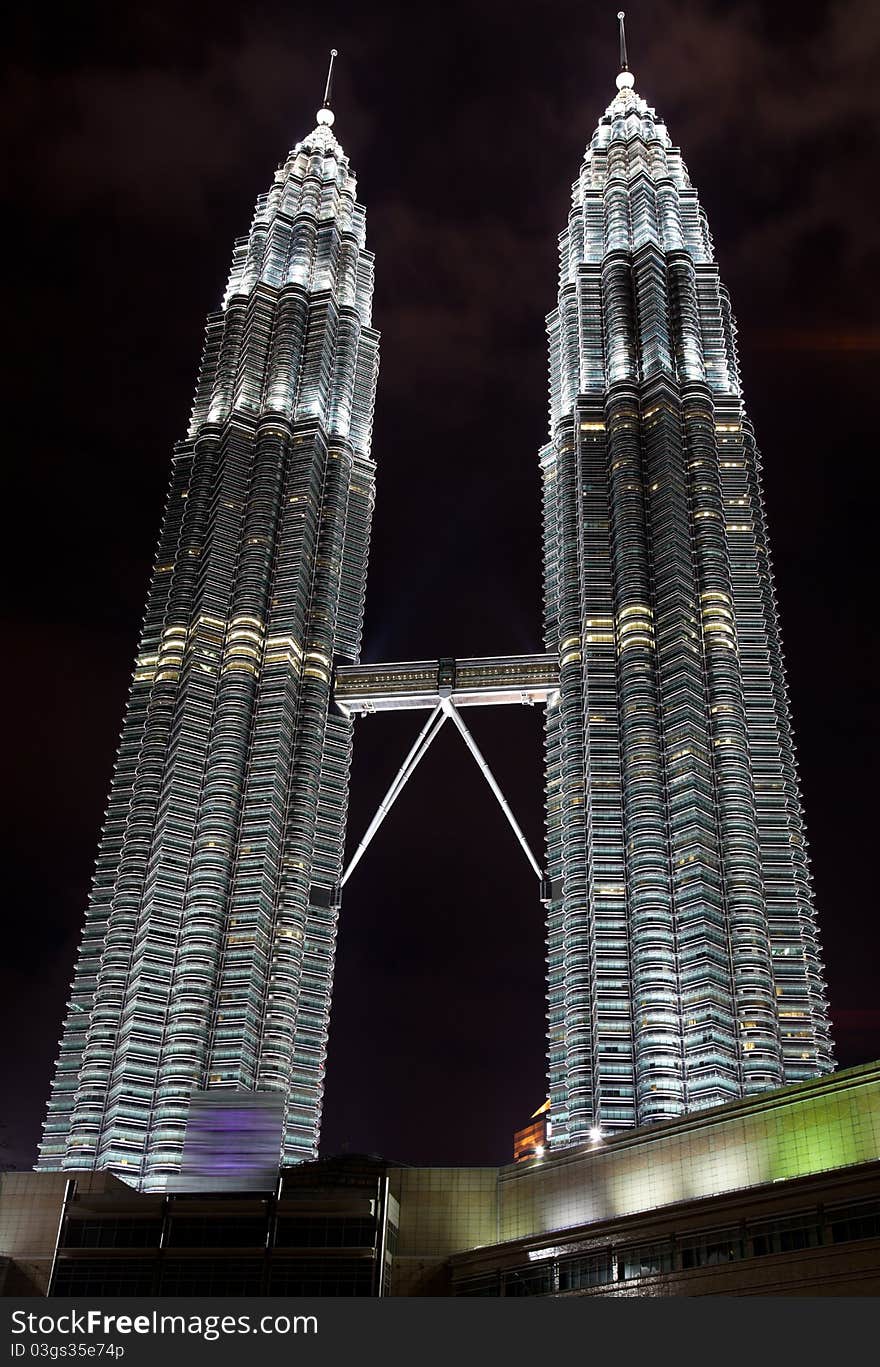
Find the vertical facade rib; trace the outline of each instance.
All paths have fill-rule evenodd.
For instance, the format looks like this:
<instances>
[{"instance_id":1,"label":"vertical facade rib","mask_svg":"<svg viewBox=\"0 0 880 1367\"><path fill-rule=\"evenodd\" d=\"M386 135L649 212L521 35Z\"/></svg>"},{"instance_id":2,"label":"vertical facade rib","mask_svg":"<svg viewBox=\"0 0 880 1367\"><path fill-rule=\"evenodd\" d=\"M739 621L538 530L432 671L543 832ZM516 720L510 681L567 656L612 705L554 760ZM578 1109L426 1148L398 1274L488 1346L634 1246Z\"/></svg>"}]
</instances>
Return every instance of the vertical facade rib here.
<instances>
[{"instance_id":1,"label":"vertical facade rib","mask_svg":"<svg viewBox=\"0 0 880 1367\"><path fill-rule=\"evenodd\" d=\"M222 309L209 316L189 433L174 453L171 482L38 1166L55 1169L108 1168L145 1189L157 1189L179 1168L190 1095L195 1089L218 1088L281 1092L286 1100L282 1161L315 1157L319 1133L353 726L330 705L334 660L358 660L375 479L370 447L379 337L370 325L374 270L353 174L324 109L314 132L294 149L258 203L249 235L237 243Z\"/></svg>"},{"instance_id":2,"label":"vertical facade rib","mask_svg":"<svg viewBox=\"0 0 880 1367\"><path fill-rule=\"evenodd\" d=\"M678 150L625 71L585 154L560 248L559 305L549 316L551 440L543 450L545 643L560 655L560 702L548 710L546 733L548 867L553 895L548 907L549 1072L554 1146L583 1142L591 1134L667 1118L832 1070L833 1062L755 439L743 405L730 300L718 276L708 225Z\"/></svg>"}]
</instances>

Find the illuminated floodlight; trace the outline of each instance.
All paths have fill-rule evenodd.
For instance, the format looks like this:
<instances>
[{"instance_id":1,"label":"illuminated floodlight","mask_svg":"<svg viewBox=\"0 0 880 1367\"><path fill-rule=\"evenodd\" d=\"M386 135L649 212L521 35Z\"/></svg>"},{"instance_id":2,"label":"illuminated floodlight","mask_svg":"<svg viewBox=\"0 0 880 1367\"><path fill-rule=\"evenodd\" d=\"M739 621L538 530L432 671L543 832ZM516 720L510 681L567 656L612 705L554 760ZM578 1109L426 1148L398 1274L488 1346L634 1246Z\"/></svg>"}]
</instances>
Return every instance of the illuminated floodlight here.
<instances>
[{"instance_id":1,"label":"illuminated floodlight","mask_svg":"<svg viewBox=\"0 0 880 1367\"><path fill-rule=\"evenodd\" d=\"M601 1128L597 1127L592 1127L589 1131L589 1137L590 1141L596 1143L600 1141L603 1137Z\"/></svg>"}]
</instances>

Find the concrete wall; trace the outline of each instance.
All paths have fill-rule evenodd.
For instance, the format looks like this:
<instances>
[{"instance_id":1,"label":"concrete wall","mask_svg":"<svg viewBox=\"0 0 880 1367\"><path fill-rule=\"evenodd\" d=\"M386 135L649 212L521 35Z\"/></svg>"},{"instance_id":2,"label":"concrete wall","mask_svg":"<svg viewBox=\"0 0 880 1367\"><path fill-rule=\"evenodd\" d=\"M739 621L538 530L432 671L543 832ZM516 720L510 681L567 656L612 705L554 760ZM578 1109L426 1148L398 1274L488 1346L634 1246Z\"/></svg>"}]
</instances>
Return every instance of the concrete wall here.
<instances>
[{"instance_id":1,"label":"concrete wall","mask_svg":"<svg viewBox=\"0 0 880 1367\"><path fill-rule=\"evenodd\" d=\"M871 1162L880 1156L880 1064L871 1064L645 1129L622 1134L612 1140L501 1168L392 1168L391 1189L402 1205L398 1259L411 1260L413 1284L436 1282L436 1261L478 1245L489 1245L653 1210L682 1202Z\"/></svg>"},{"instance_id":2,"label":"concrete wall","mask_svg":"<svg viewBox=\"0 0 880 1367\"><path fill-rule=\"evenodd\" d=\"M505 1167L499 1173L499 1242L641 1212L676 1203L868 1162L880 1158L880 1065L873 1064L639 1131L541 1160Z\"/></svg>"},{"instance_id":3,"label":"concrete wall","mask_svg":"<svg viewBox=\"0 0 880 1367\"><path fill-rule=\"evenodd\" d=\"M102 1172L14 1172L0 1174L0 1254L11 1259L2 1294L6 1296L23 1295L44 1295L48 1282L67 1181L73 1177L76 1181L78 1194L125 1198L130 1203L133 1191L110 1174Z\"/></svg>"},{"instance_id":4,"label":"concrete wall","mask_svg":"<svg viewBox=\"0 0 880 1367\"><path fill-rule=\"evenodd\" d=\"M390 1190L401 1204L398 1248L393 1265L391 1290L393 1295L441 1295L450 1293L446 1261L451 1254L479 1245L496 1243L498 1239L498 1168L396 1168L390 1170Z\"/></svg>"}]
</instances>

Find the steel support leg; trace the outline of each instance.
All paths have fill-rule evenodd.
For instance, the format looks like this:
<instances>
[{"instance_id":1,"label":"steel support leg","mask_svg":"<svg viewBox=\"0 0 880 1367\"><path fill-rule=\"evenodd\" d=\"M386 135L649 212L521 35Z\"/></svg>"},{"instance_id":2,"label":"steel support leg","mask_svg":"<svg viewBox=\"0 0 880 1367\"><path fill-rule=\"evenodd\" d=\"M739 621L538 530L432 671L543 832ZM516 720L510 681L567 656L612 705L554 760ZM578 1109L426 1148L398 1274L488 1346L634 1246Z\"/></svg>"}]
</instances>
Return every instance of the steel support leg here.
<instances>
[{"instance_id":1,"label":"steel support leg","mask_svg":"<svg viewBox=\"0 0 880 1367\"><path fill-rule=\"evenodd\" d=\"M447 713L441 703L433 711L391 784L364 836L357 848L340 883L345 884L390 810L397 797L447 719Z\"/></svg>"},{"instance_id":2,"label":"steel support leg","mask_svg":"<svg viewBox=\"0 0 880 1367\"><path fill-rule=\"evenodd\" d=\"M488 765L470 732L463 721L458 711L450 699L444 699L440 705L444 713L451 718L465 741L499 803L540 882L544 882L544 875L532 853L526 839Z\"/></svg>"}]
</instances>

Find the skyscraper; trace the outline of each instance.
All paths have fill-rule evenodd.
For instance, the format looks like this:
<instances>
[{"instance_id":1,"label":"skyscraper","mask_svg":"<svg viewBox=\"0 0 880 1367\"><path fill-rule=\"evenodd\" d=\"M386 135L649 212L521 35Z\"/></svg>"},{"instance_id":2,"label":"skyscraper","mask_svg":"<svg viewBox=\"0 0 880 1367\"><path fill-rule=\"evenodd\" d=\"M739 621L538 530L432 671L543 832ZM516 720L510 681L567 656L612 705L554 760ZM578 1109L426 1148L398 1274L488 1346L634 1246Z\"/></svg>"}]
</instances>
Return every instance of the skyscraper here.
<instances>
[{"instance_id":1,"label":"skyscraper","mask_svg":"<svg viewBox=\"0 0 880 1367\"><path fill-rule=\"evenodd\" d=\"M222 310L210 316L189 433L177 452L39 1163L43 1168L108 1168L150 1190L179 1170L193 1094L215 1133L215 1091L273 1093L260 1109L284 1116L278 1156L288 1164L317 1153L340 888L446 720L452 720L497 796L539 882L548 920L550 1145L559 1148L825 1073L833 1065L755 441L743 406L730 301L720 281L705 215L665 126L636 92L623 50L617 92L588 145L560 246L559 305L549 317L551 438L543 450L545 655L359 664L374 477L369 448L379 348L371 322L373 266L350 164L335 137L327 97L313 132L291 152L236 249ZM459 709L522 702L546 705L547 845L545 867L533 855ZM407 708L431 713L342 877L353 716Z\"/></svg>"},{"instance_id":2,"label":"skyscraper","mask_svg":"<svg viewBox=\"0 0 880 1367\"><path fill-rule=\"evenodd\" d=\"M319 1125L353 722L331 706L333 661L358 659L374 484L370 446L379 339L371 324L373 258L365 247L365 215L347 158L333 132L328 87L315 129L294 148L257 205L249 235L237 242L222 308L209 316L190 426L174 454L170 486L39 1161L41 1168L110 1168L149 1190L178 1170L191 1092L216 1087L284 1093L286 1103L282 1153L286 1162L315 1155Z\"/></svg>"},{"instance_id":3,"label":"skyscraper","mask_svg":"<svg viewBox=\"0 0 880 1367\"><path fill-rule=\"evenodd\" d=\"M621 17L621 68L616 93L587 146L560 246L559 303L549 316L551 441L543 448L545 645L560 657L560 702L546 712L548 868L554 896L548 907L549 1071L554 1146L669 1117L832 1070L833 1065L756 445L743 402L730 300L718 272L705 213L663 122L637 93L627 64Z\"/></svg>"}]
</instances>

